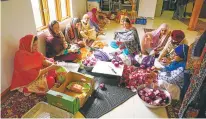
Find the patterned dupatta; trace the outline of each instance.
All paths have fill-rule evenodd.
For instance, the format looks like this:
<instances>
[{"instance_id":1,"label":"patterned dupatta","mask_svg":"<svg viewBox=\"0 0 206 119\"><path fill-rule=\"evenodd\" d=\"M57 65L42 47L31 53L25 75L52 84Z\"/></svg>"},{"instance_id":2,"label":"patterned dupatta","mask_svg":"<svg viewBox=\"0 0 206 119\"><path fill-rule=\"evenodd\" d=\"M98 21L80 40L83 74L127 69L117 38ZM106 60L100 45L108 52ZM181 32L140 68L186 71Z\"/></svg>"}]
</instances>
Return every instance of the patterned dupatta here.
<instances>
[{"instance_id":1,"label":"patterned dupatta","mask_svg":"<svg viewBox=\"0 0 206 119\"><path fill-rule=\"evenodd\" d=\"M186 93L183 100L181 107L179 111L179 116L180 118L184 117L186 116L184 116L188 109L190 105L198 96L200 90L203 85L204 80L206 76L206 69L205 71L206 65L206 44L205 46L200 57L201 65L199 69L195 69L200 71L198 72L200 73L196 74L193 73L192 77L190 79L190 84ZM196 115L195 113L194 115L194 113L188 116L195 117L198 115L198 110ZM193 46L193 50L195 47L196 46ZM194 45L197 44L196 42Z\"/></svg>"}]
</instances>

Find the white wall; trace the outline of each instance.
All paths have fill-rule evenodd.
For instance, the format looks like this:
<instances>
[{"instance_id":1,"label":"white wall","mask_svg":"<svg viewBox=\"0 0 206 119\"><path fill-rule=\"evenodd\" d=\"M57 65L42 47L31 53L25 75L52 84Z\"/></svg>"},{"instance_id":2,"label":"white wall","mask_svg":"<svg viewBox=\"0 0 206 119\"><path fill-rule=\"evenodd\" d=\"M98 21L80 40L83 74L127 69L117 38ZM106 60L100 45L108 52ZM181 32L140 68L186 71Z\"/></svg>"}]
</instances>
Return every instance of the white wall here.
<instances>
[{"instance_id":1,"label":"white wall","mask_svg":"<svg viewBox=\"0 0 206 119\"><path fill-rule=\"evenodd\" d=\"M87 0L70 0L71 5L70 8L71 13L71 17L75 17L82 18L82 16L86 13L87 9Z\"/></svg>"},{"instance_id":2,"label":"white wall","mask_svg":"<svg viewBox=\"0 0 206 119\"><path fill-rule=\"evenodd\" d=\"M15 53L18 49L19 43L19 39L28 34L37 34L36 31L35 23L33 14L32 9L31 1L29 0L9 0L7 1L1 2L1 36L1 50L0 48L1 54L1 93L10 86L12 78L13 70L13 62ZM71 11L71 17L77 17L81 18L86 12L86 6L87 0L70 0L71 6L70 5ZM45 53L45 44L43 40L42 39L46 37L46 33L40 35L39 37L41 41L39 43L40 46L39 49L44 55ZM64 22L68 22L68 20Z\"/></svg>"},{"instance_id":3,"label":"white wall","mask_svg":"<svg viewBox=\"0 0 206 119\"><path fill-rule=\"evenodd\" d=\"M18 49L19 43L19 39L27 34L36 34L36 30L35 23L32 10L31 1L29 0L10 0L2 2L1 3L1 9L2 7L1 18L1 34L1 61L1 92L2 92L10 86L12 77L13 69L13 61L15 53Z\"/></svg>"}]
</instances>

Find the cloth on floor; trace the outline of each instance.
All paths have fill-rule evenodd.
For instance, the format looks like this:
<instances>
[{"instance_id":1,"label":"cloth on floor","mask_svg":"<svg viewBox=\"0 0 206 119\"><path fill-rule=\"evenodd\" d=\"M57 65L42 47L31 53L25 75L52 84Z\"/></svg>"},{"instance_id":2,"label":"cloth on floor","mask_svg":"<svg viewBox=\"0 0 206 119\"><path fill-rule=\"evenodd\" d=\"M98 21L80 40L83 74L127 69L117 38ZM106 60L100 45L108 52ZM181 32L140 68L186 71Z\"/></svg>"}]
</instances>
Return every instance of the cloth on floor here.
<instances>
[{"instance_id":1,"label":"cloth on floor","mask_svg":"<svg viewBox=\"0 0 206 119\"><path fill-rule=\"evenodd\" d=\"M46 96L34 94L28 95L30 96L26 96L22 93L17 91L13 91L1 99L1 118L20 118L34 106L39 102L43 101L46 102ZM84 116L79 112L77 112L74 116L74 118L84 118Z\"/></svg>"}]
</instances>

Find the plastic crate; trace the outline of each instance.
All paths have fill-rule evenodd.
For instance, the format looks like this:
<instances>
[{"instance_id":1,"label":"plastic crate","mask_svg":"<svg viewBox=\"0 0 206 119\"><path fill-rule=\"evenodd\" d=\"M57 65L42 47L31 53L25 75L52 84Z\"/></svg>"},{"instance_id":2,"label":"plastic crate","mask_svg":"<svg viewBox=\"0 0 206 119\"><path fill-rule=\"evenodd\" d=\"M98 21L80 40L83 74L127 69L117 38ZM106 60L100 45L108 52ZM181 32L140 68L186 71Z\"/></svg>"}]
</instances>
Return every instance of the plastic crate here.
<instances>
[{"instance_id":1,"label":"plastic crate","mask_svg":"<svg viewBox=\"0 0 206 119\"><path fill-rule=\"evenodd\" d=\"M74 115L70 113L56 107L49 104L45 102L40 102L38 103L26 113L21 117L24 118L72 118L73 116Z\"/></svg>"}]
</instances>

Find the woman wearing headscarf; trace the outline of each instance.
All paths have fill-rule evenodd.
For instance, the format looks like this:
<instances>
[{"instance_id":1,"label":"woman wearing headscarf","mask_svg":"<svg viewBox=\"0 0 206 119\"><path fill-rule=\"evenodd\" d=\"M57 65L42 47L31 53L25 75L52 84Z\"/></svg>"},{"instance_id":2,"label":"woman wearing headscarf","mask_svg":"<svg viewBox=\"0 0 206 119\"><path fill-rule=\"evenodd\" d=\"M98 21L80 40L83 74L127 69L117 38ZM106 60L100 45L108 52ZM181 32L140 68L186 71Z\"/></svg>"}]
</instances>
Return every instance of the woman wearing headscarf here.
<instances>
[{"instance_id":1,"label":"woman wearing headscarf","mask_svg":"<svg viewBox=\"0 0 206 119\"><path fill-rule=\"evenodd\" d=\"M53 63L49 61L39 52L38 51L38 39L36 36L32 35L27 35L20 39L20 41L19 50L16 52L14 60L14 68L12 80L10 89L11 91L16 90L17 90L24 93L25 95L29 95L30 93L45 94L49 89L53 87L55 80L56 75L55 70L59 68L59 66L58 66Z\"/></svg>"},{"instance_id":2,"label":"woman wearing headscarf","mask_svg":"<svg viewBox=\"0 0 206 119\"><path fill-rule=\"evenodd\" d=\"M174 50L178 45L182 44L183 39L184 41L185 36L184 32L180 30L173 30L170 37L167 42L159 56L158 59L160 61L163 59L171 59L172 56L174 52Z\"/></svg>"},{"instance_id":3,"label":"woman wearing headscarf","mask_svg":"<svg viewBox=\"0 0 206 119\"><path fill-rule=\"evenodd\" d=\"M158 82L160 86L162 86L168 90L171 94L174 99L179 99L180 95L180 91L183 87L184 76L184 72L186 64L187 59L187 55L189 47L187 45L183 44L181 45L180 45L174 49L174 55L172 59L172 61L167 67L166 65L163 69L162 68L158 74Z\"/></svg>"},{"instance_id":4,"label":"woman wearing headscarf","mask_svg":"<svg viewBox=\"0 0 206 119\"><path fill-rule=\"evenodd\" d=\"M81 20L78 18L72 18L71 23L66 26L65 31L65 40L70 44L77 44L81 47L84 47L85 45L83 41L83 39L81 35L80 36L80 32L82 28L81 24Z\"/></svg>"},{"instance_id":5,"label":"woman wearing headscarf","mask_svg":"<svg viewBox=\"0 0 206 119\"><path fill-rule=\"evenodd\" d=\"M97 8L93 8L91 11L92 14L90 20L91 18L91 21L97 24L100 28L104 28L104 27L108 22L109 24L109 21L105 15L97 11Z\"/></svg>"},{"instance_id":6,"label":"woman wearing headscarf","mask_svg":"<svg viewBox=\"0 0 206 119\"><path fill-rule=\"evenodd\" d=\"M82 25L82 28L80 32L81 36L84 38L84 42L85 42L87 46L91 46L93 43L97 38L97 34L94 27L91 26L89 22L90 18L89 18L88 14L85 14L82 19L81 21Z\"/></svg>"},{"instance_id":7,"label":"woman wearing headscarf","mask_svg":"<svg viewBox=\"0 0 206 119\"><path fill-rule=\"evenodd\" d=\"M134 56L139 53L141 52L140 42L139 40L139 36L137 31L135 27L133 27L129 19L130 18L126 18L123 20L123 24L124 30L115 32L115 38L113 38L117 41L112 41L110 45L112 46L110 47L116 48L120 48L120 50L122 50L124 54L129 55L131 59L132 63L132 64L136 64L136 61L134 60Z\"/></svg>"},{"instance_id":8,"label":"woman wearing headscarf","mask_svg":"<svg viewBox=\"0 0 206 119\"><path fill-rule=\"evenodd\" d=\"M179 117L182 118L206 118L206 30L200 37L200 38L191 45L188 54L188 59L186 67L186 71L184 77L184 84L182 93L184 94L182 96L183 98L180 110L179 111Z\"/></svg>"},{"instance_id":9,"label":"woman wearing headscarf","mask_svg":"<svg viewBox=\"0 0 206 119\"><path fill-rule=\"evenodd\" d=\"M93 15L93 13L91 12L89 12L87 13L90 19L89 22L92 28L93 27L94 27L96 32L100 34L104 34L103 29L99 27L99 26L93 19L92 21Z\"/></svg>"},{"instance_id":10,"label":"woman wearing headscarf","mask_svg":"<svg viewBox=\"0 0 206 119\"><path fill-rule=\"evenodd\" d=\"M159 28L151 32L146 33L143 38L142 43L142 53L145 54L149 54L153 55L154 54L158 55L162 50L167 42L169 37L171 33L169 30L169 26L165 23L161 24Z\"/></svg>"},{"instance_id":11,"label":"woman wearing headscarf","mask_svg":"<svg viewBox=\"0 0 206 119\"><path fill-rule=\"evenodd\" d=\"M52 21L49 25L49 29L48 27L50 34L47 38L46 41L46 56L50 58L50 57L54 57L55 60L66 61L73 61L77 59L78 57L79 59L78 47L77 47L73 49L69 49L68 44L65 39L64 35L63 34L60 30L60 28L59 23L56 20Z\"/></svg>"}]
</instances>

